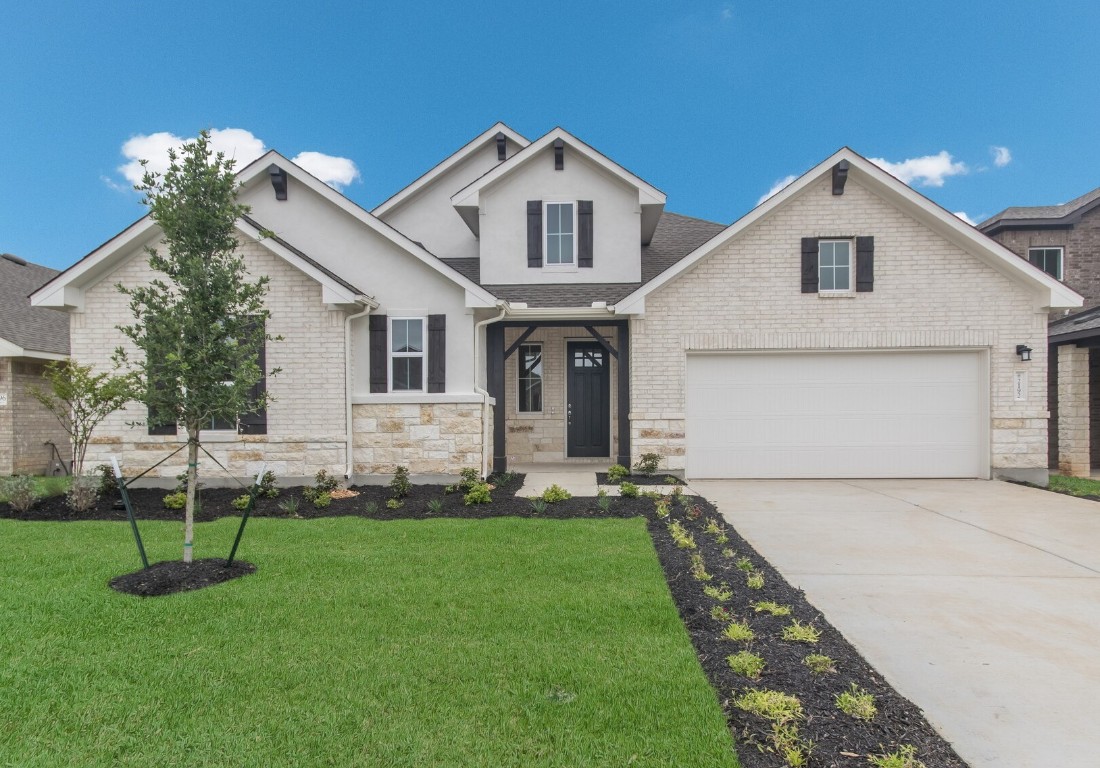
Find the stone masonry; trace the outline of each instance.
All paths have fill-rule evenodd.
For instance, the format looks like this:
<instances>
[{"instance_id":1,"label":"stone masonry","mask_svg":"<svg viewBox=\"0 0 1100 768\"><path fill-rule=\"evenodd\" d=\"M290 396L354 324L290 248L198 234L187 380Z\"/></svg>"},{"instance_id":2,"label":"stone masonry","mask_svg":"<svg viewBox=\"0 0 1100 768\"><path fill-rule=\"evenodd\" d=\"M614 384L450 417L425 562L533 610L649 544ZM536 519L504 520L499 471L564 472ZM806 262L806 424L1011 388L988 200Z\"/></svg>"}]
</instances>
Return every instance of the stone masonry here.
<instances>
[{"instance_id":1,"label":"stone masonry","mask_svg":"<svg viewBox=\"0 0 1100 768\"><path fill-rule=\"evenodd\" d=\"M354 450L354 474L391 474L398 465L406 466L413 475L457 474L462 468L471 467L480 469L482 460L481 448L482 428L480 401L463 403L358 404L353 406Z\"/></svg>"},{"instance_id":2,"label":"stone masonry","mask_svg":"<svg viewBox=\"0 0 1100 768\"><path fill-rule=\"evenodd\" d=\"M1057 423L1059 454L1058 468L1060 472L1071 475L1088 477L1091 470L1090 439L1089 364L1089 349L1065 344L1058 349L1057 358L1058 371L1057 382L1059 410Z\"/></svg>"}]
</instances>

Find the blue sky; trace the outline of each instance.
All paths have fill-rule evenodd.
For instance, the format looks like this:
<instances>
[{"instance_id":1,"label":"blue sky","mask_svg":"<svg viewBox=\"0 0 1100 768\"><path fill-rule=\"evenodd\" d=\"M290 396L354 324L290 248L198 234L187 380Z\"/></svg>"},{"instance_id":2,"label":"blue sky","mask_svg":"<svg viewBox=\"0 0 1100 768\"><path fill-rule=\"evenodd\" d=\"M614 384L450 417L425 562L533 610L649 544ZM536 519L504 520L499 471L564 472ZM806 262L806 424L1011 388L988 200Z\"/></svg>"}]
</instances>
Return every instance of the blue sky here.
<instances>
[{"instance_id":1,"label":"blue sky","mask_svg":"<svg viewBox=\"0 0 1100 768\"><path fill-rule=\"evenodd\" d=\"M228 129L243 153L262 145L294 158L303 153L353 200L370 209L499 119L532 140L559 124L668 194L668 210L728 223L742 216L780 180L810 168L843 145L890 163L920 191L940 204L979 220L1007 206L1060 203L1100 185L1100 86L1095 75L1100 3L940 2L814 0L701 2L427 3L230 2L62 3L43 1L7 4L0 42L0 250L61 269L72 263L145 213L122 170L130 152L157 152L159 133L191 138L202 128Z\"/></svg>"}]
</instances>

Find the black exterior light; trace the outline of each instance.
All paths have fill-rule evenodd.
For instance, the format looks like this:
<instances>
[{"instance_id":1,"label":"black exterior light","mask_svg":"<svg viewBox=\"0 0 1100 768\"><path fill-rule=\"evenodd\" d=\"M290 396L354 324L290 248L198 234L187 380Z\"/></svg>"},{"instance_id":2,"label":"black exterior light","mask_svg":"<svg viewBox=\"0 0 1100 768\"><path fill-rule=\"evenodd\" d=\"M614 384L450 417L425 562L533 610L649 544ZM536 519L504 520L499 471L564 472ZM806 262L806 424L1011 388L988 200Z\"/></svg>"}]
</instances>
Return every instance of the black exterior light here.
<instances>
[{"instance_id":1,"label":"black exterior light","mask_svg":"<svg viewBox=\"0 0 1100 768\"><path fill-rule=\"evenodd\" d=\"M1016 347L1016 353L1020 358L1022 362L1027 362L1031 361L1031 354L1033 350L1029 347L1023 344L1018 344Z\"/></svg>"}]
</instances>

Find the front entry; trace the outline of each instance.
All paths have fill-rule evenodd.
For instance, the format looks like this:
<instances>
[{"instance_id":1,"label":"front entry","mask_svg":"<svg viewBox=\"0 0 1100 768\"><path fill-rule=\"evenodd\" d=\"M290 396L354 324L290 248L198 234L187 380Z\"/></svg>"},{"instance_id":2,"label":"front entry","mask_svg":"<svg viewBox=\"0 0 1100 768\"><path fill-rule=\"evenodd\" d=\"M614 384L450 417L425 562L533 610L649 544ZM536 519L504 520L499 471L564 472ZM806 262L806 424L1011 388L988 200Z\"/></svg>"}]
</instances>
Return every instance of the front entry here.
<instances>
[{"instance_id":1,"label":"front entry","mask_svg":"<svg viewBox=\"0 0 1100 768\"><path fill-rule=\"evenodd\" d=\"M610 457L610 368L609 354L599 342L567 342L567 358L568 362L566 415L567 421L567 457Z\"/></svg>"}]
</instances>

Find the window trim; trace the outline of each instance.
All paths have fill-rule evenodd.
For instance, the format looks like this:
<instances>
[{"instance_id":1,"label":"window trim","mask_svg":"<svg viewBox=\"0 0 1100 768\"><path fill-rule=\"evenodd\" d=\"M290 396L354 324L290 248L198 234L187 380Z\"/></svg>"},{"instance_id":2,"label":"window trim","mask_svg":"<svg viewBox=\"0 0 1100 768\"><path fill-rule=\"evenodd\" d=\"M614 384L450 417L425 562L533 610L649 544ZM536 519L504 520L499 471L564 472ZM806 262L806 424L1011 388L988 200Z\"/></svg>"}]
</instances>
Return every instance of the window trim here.
<instances>
[{"instance_id":1,"label":"window trim","mask_svg":"<svg viewBox=\"0 0 1100 768\"><path fill-rule=\"evenodd\" d=\"M521 344L517 351L516 364L516 413L522 415L540 415L545 413L545 372L540 375L540 403L542 407L538 410L523 410L521 406L523 401L521 395L523 387L523 352L525 348L539 347L540 363L545 371L545 346L542 341Z\"/></svg>"},{"instance_id":2,"label":"window trim","mask_svg":"<svg viewBox=\"0 0 1100 768\"><path fill-rule=\"evenodd\" d=\"M408 316L387 316L387 391L401 393L414 392L427 393L428 348L427 315L410 315ZM419 352L405 352L401 353L393 351L393 325L395 321L409 321L416 320L421 323L421 328L423 349ZM410 358L418 358L422 359L421 368L421 386L417 389L409 389L395 390L393 386L393 362L395 357L399 359Z\"/></svg>"},{"instance_id":3,"label":"window trim","mask_svg":"<svg viewBox=\"0 0 1100 768\"><path fill-rule=\"evenodd\" d=\"M543 201L543 231L542 235L543 257L543 269L554 271L576 271L578 264L578 246L579 242L578 221L578 201L555 200ZM566 263L550 263L550 241L551 233L549 227L549 207L567 205L571 207L572 215L572 227L571 231L572 241L571 261ZM562 233L557 233L556 237L560 237Z\"/></svg>"},{"instance_id":4,"label":"window trim","mask_svg":"<svg viewBox=\"0 0 1100 768\"><path fill-rule=\"evenodd\" d=\"M1064 269L1065 247L1061 245L1051 245L1047 246L1028 246L1027 257L1028 262L1060 281L1063 281ZM1031 260L1031 253L1034 251L1058 251L1058 265L1057 274L1053 274L1047 271L1044 267L1037 264Z\"/></svg>"},{"instance_id":5,"label":"window trim","mask_svg":"<svg viewBox=\"0 0 1100 768\"><path fill-rule=\"evenodd\" d=\"M855 243L853 238L819 238L818 243L817 265L818 269L818 295L844 295L853 293L855 284L854 276L855 268ZM823 244L845 243L848 247L847 264L848 284L846 288L834 288L828 289L823 287L823 270L827 268L831 270L836 270L836 264L825 268L821 262Z\"/></svg>"}]
</instances>

